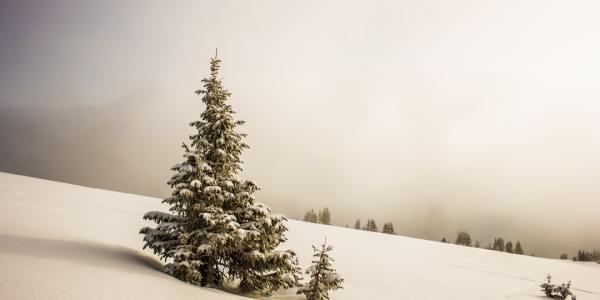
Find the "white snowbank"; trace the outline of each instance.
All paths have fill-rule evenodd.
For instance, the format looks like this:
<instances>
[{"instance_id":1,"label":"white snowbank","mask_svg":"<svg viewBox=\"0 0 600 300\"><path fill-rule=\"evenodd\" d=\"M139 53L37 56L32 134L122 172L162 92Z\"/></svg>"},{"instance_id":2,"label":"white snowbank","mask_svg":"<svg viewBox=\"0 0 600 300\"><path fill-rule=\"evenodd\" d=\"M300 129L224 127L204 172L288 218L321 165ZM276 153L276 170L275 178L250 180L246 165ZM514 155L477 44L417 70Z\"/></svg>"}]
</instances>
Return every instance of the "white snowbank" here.
<instances>
[{"instance_id":1,"label":"white snowbank","mask_svg":"<svg viewBox=\"0 0 600 300\"><path fill-rule=\"evenodd\" d=\"M149 224L141 218L147 211L166 211L159 199L84 187L3 173L0 173L0 299L244 299L245 297L214 289L200 288L183 283L160 272L160 264L149 251L141 251L142 236L137 233L140 228ZM555 282L572 281L578 299L600 299L600 264L575 262L515 255L403 237L294 221L289 221L288 241L283 248L292 248L298 253L303 269L310 264L313 244L320 244L324 238L335 247L332 253L336 269L345 280L343 290L332 292L332 299L487 299L543 299L538 286L544 279L547 273L551 273ZM271 299L304 299L291 289L274 295Z\"/></svg>"}]
</instances>

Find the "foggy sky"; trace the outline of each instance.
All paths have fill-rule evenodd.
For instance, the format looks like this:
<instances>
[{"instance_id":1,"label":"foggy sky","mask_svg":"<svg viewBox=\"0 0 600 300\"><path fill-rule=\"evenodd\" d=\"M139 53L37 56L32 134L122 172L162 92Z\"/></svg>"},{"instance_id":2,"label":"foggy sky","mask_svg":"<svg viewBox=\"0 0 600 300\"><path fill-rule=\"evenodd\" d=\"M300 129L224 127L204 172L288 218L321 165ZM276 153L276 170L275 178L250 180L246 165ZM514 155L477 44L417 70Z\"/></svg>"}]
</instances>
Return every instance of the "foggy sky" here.
<instances>
[{"instance_id":1,"label":"foggy sky","mask_svg":"<svg viewBox=\"0 0 600 300\"><path fill-rule=\"evenodd\" d=\"M466 229L485 246L494 236L523 241L528 253L551 255L581 247L600 247L600 57L600 4L596 1L237 1L106 1L99 3L60 1L1 1L0 14L0 101L3 119L0 170L160 197L167 195L168 168L180 160L180 145L190 131L186 124L198 117L202 107L193 92L201 86L200 80L208 74L208 60L219 47L224 84L233 94L231 101L238 117L248 122L244 128L251 148L244 154L245 176L263 187L257 198L292 217L300 218L306 208L332 207L334 223L352 225L357 218L374 217L379 224L390 220L401 234L433 239L454 238L457 230Z\"/></svg>"}]
</instances>

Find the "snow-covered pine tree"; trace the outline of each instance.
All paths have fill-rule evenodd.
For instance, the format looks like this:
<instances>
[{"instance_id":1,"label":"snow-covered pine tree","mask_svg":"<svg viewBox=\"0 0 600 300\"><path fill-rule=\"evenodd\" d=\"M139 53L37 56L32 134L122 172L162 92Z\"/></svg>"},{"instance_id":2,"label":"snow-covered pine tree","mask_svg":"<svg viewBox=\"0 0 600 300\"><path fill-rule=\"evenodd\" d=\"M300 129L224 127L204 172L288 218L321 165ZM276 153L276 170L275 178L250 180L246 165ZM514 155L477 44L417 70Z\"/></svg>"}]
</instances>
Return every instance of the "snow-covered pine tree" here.
<instances>
[{"instance_id":1,"label":"snow-covered pine tree","mask_svg":"<svg viewBox=\"0 0 600 300\"><path fill-rule=\"evenodd\" d=\"M182 280L195 284L220 286L225 274L220 266L226 263L229 258L221 246L233 240L237 236L239 225L232 214L223 211L221 205L224 200L219 187L215 184L214 171L207 163L201 150L197 148L192 149L184 144L184 162L176 165L171 169L176 172L168 183L172 189L171 196L162 201L169 204L171 213L158 212L154 211L146 213L143 218L154 221L159 224L155 228L145 227L139 231L144 235L144 248L149 247L164 260L173 259L164 267L168 273Z\"/></svg>"},{"instance_id":2,"label":"snow-covered pine tree","mask_svg":"<svg viewBox=\"0 0 600 300\"><path fill-rule=\"evenodd\" d=\"M329 252L334 248L330 245L326 245L326 240L319 248L312 246L314 251L312 265L306 270L306 274L310 274L310 280L308 284L298 289L297 294L304 294L308 300L318 300L329 299L329 291L343 288L341 285L343 280L333 267L332 264L334 260L330 257Z\"/></svg>"},{"instance_id":3,"label":"snow-covered pine tree","mask_svg":"<svg viewBox=\"0 0 600 300\"><path fill-rule=\"evenodd\" d=\"M150 247L165 260L172 259L166 268L169 273L181 279L195 284L221 286L224 277L240 279L243 291L255 290L263 294L268 294L281 287L286 288L296 284L300 280L297 259L292 250L276 251L276 247L285 240L285 216L271 214L270 208L255 202L253 194L259 189L253 182L238 179L238 172L242 170L240 155L247 146L242 140L245 135L234 130L244 122L234 120L232 107L225 102L231 94L224 89L218 76L220 61L215 57L210 64L211 76L202 80L205 89L197 91L206 107L201 114L201 119L190 123L198 132L191 136L191 148L184 144L184 162L173 167L175 173L169 182L172 188L172 196L162 201L169 204L171 213L149 212L144 217L159 224L155 228L145 227L141 231L144 235L145 247Z\"/></svg>"},{"instance_id":4,"label":"snow-covered pine tree","mask_svg":"<svg viewBox=\"0 0 600 300\"><path fill-rule=\"evenodd\" d=\"M551 277L549 273L546 278L547 282L541 284L542 292L544 292L546 296L555 299L567 299L570 295L572 300L576 300L576 296L570 290L571 284L571 280L567 284L563 283L561 285L551 284Z\"/></svg>"},{"instance_id":5,"label":"snow-covered pine tree","mask_svg":"<svg viewBox=\"0 0 600 300\"><path fill-rule=\"evenodd\" d=\"M276 250L277 246L286 239L284 235L288 228L283 223L288 220L283 215L271 214L270 208L260 203L255 202L254 194L259 188L252 181L244 181L237 178L238 172L242 170L240 156L243 150L248 147L242 140L245 136L234 129L245 122L234 120L232 107L225 102L231 94L223 88L218 73L221 61L215 58L211 60L211 77L203 80L204 89L196 92L202 95L206 108L202 115L202 120L192 123L198 130L200 145L204 148L210 165L216 174L215 178L225 196L222 209L233 214L240 225L240 239L236 239L229 256L230 262L228 269L230 277L240 279L240 286L243 291L256 291L265 296L282 287L286 288L296 285L300 279L298 263L295 253L291 250Z\"/></svg>"},{"instance_id":6,"label":"snow-covered pine tree","mask_svg":"<svg viewBox=\"0 0 600 300\"><path fill-rule=\"evenodd\" d=\"M279 288L287 288L299 285L301 279L300 270L295 252L291 250L277 250L278 245L286 240L284 233L288 230L284 224L285 216L270 214L270 209L262 204L255 204L247 208L240 209L236 219L240 222L243 237L236 245L235 250L232 254L229 269L232 278L240 278L240 289L245 292L257 292L266 297Z\"/></svg>"}]
</instances>

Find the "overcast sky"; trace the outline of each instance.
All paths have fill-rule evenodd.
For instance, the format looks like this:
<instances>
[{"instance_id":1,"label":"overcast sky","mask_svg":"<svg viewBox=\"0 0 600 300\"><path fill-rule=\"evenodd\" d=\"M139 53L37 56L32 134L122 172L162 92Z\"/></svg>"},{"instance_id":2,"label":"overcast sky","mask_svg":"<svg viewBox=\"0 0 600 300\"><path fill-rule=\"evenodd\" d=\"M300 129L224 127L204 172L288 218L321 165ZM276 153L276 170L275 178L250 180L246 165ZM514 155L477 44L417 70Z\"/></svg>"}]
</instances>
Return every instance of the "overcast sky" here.
<instances>
[{"instance_id":1,"label":"overcast sky","mask_svg":"<svg viewBox=\"0 0 600 300\"><path fill-rule=\"evenodd\" d=\"M600 74L600 1L421 1L413 0L391 1L71 1L0 1L0 105L59 110L80 106L105 107L128 101L138 103L128 108L141 136L158 123L171 132L175 140L183 140L188 132L186 124L199 114L199 98L192 93L208 73L208 60L218 47L225 87L233 93L231 100L238 117L246 120L251 148L244 154L245 176L261 185L260 199L296 218L308 207L332 206L335 223L352 225L357 218L375 217L379 223L390 219L402 234L437 239L463 228L480 235L484 245L493 234L539 242L572 241L557 248L600 246ZM92 178L84 184L160 196L168 192L164 179L169 175L167 167L146 170L164 175L144 188L130 188L101 183L103 178ZM179 143L172 143L167 154L147 149L152 161L161 159L172 165L180 159ZM135 151L123 151L119 160L134 160ZM113 146L129 150L137 149L133 142ZM77 179L77 168L67 169L61 171ZM113 160L116 170L124 165ZM18 163L10 171L20 171Z\"/></svg>"}]
</instances>

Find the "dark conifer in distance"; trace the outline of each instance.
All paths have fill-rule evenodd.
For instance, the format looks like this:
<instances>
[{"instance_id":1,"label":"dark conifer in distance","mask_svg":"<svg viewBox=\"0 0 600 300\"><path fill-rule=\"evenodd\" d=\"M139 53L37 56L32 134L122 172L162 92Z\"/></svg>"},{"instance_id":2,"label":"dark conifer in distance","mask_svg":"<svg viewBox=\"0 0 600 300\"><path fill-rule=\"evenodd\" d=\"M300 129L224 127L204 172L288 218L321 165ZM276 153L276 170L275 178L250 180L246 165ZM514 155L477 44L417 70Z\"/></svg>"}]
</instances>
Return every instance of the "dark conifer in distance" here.
<instances>
[{"instance_id":1,"label":"dark conifer in distance","mask_svg":"<svg viewBox=\"0 0 600 300\"><path fill-rule=\"evenodd\" d=\"M455 244L459 245L470 246L472 245L472 243L470 235L465 231L461 231L459 232L458 232Z\"/></svg>"},{"instance_id":2,"label":"dark conifer in distance","mask_svg":"<svg viewBox=\"0 0 600 300\"><path fill-rule=\"evenodd\" d=\"M513 253L514 252L513 247L512 241L508 241L505 246L505 251L509 253Z\"/></svg>"},{"instance_id":3,"label":"dark conifer in distance","mask_svg":"<svg viewBox=\"0 0 600 300\"><path fill-rule=\"evenodd\" d=\"M331 224L331 213L329 208L326 207L319 211L318 220L319 218L319 223L329 225Z\"/></svg>"},{"instance_id":4,"label":"dark conifer in distance","mask_svg":"<svg viewBox=\"0 0 600 300\"><path fill-rule=\"evenodd\" d=\"M520 241L517 241L515 248L515 253L520 255L524 254L524 252L521 244Z\"/></svg>"},{"instance_id":5,"label":"dark conifer in distance","mask_svg":"<svg viewBox=\"0 0 600 300\"><path fill-rule=\"evenodd\" d=\"M382 233L391 234L395 234L394 228L392 222L387 222L389 223L384 223L383 230L382 228Z\"/></svg>"}]
</instances>

